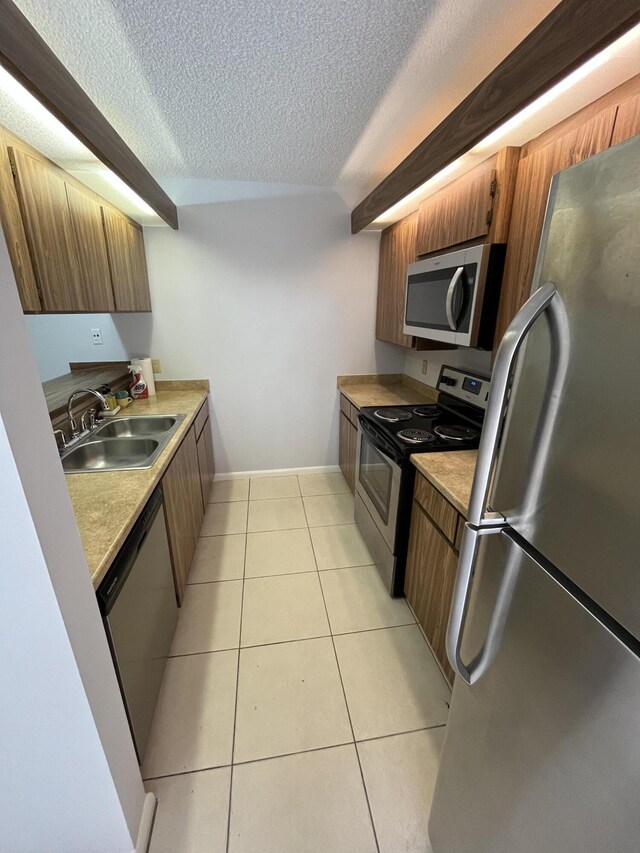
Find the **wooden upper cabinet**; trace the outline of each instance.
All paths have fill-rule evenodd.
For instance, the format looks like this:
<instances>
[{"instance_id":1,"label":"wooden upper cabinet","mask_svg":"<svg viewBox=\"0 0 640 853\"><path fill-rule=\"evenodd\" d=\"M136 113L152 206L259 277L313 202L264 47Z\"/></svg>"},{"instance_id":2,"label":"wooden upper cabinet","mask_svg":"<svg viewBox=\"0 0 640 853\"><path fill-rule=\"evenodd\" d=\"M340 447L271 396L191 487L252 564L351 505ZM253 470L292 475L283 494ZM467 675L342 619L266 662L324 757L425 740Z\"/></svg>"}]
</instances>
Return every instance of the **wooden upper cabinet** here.
<instances>
[{"instance_id":1,"label":"wooden upper cabinet","mask_svg":"<svg viewBox=\"0 0 640 853\"><path fill-rule=\"evenodd\" d=\"M116 210L103 206L102 211L116 310L122 312L142 312L151 311L151 303L142 229Z\"/></svg>"},{"instance_id":2,"label":"wooden upper cabinet","mask_svg":"<svg viewBox=\"0 0 640 853\"><path fill-rule=\"evenodd\" d=\"M636 135L640 134L640 94L637 94L621 102L618 108L616 115L611 145L615 145L624 141Z\"/></svg>"},{"instance_id":3,"label":"wooden upper cabinet","mask_svg":"<svg viewBox=\"0 0 640 853\"><path fill-rule=\"evenodd\" d=\"M8 145L3 128L0 126L0 218L6 241L22 306L24 312L41 312L42 306L28 246L19 204L15 189L12 167L8 150Z\"/></svg>"},{"instance_id":4,"label":"wooden upper cabinet","mask_svg":"<svg viewBox=\"0 0 640 853\"><path fill-rule=\"evenodd\" d=\"M496 349L513 317L529 296L542 229L551 180L558 171L583 160L609 147L617 108L612 107L579 124L567 132L556 135L546 134L524 149L518 171L501 294L494 344Z\"/></svg>"},{"instance_id":5,"label":"wooden upper cabinet","mask_svg":"<svg viewBox=\"0 0 640 853\"><path fill-rule=\"evenodd\" d=\"M407 265L415 261L416 255L416 235L418 216L417 211L382 231L380 244L377 304L376 339L411 348L413 343L413 337L403 334L404 305L406 285Z\"/></svg>"},{"instance_id":6,"label":"wooden upper cabinet","mask_svg":"<svg viewBox=\"0 0 640 853\"><path fill-rule=\"evenodd\" d=\"M507 239L520 148L507 147L422 202L419 209L416 242L416 251L419 256L449 248L465 242L482 239L486 242L504 243Z\"/></svg>"},{"instance_id":7,"label":"wooden upper cabinet","mask_svg":"<svg viewBox=\"0 0 640 853\"><path fill-rule=\"evenodd\" d=\"M64 180L61 174L33 155L17 148L9 148L9 154L14 172L17 193L34 272L39 288L43 310L57 312L89 310L81 280L75 240Z\"/></svg>"},{"instance_id":8,"label":"wooden upper cabinet","mask_svg":"<svg viewBox=\"0 0 640 853\"><path fill-rule=\"evenodd\" d=\"M69 183L65 183L69 208L76 244L79 271L84 293L85 304L90 310L100 312L110 312L116 310L102 221L101 206L96 196L81 190Z\"/></svg>"}]
</instances>

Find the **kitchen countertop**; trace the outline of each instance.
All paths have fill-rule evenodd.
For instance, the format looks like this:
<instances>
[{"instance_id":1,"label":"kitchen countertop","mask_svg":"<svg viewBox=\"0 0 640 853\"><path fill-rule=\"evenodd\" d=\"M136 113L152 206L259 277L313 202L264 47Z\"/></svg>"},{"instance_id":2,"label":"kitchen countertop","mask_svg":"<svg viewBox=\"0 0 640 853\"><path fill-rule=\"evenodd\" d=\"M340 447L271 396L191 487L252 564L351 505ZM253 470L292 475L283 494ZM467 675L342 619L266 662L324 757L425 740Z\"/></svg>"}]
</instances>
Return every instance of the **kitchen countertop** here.
<instances>
[{"instance_id":1,"label":"kitchen countertop","mask_svg":"<svg viewBox=\"0 0 640 853\"><path fill-rule=\"evenodd\" d=\"M410 460L420 473L424 475L447 500L466 518L477 458L477 450L459 451L413 454Z\"/></svg>"},{"instance_id":2,"label":"kitchen countertop","mask_svg":"<svg viewBox=\"0 0 640 853\"><path fill-rule=\"evenodd\" d=\"M209 393L205 388L194 390L161 390L153 397L146 400L137 400L115 417L164 414L186 414L187 416L150 469L72 474L65 475L94 588L98 587L151 494L161 479L176 450L193 422L197 413Z\"/></svg>"},{"instance_id":3,"label":"kitchen countertop","mask_svg":"<svg viewBox=\"0 0 640 853\"><path fill-rule=\"evenodd\" d=\"M352 376L338 377L338 390L357 408L368 406L386 406L433 403L437 400L438 392L425 384L400 374L389 374L377 376Z\"/></svg>"}]
</instances>

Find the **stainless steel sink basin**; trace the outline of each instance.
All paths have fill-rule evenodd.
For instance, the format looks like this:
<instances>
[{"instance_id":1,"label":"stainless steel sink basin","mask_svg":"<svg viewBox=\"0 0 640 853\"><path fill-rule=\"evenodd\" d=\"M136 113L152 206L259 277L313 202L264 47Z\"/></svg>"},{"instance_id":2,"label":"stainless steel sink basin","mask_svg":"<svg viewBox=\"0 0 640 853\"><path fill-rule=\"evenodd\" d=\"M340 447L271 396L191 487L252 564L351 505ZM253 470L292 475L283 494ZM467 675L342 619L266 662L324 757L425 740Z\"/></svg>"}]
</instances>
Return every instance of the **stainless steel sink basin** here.
<instances>
[{"instance_id":1,"label":"stainless steel sink basin","mask_svg":"<svg viewBox=\"0 0 640 853\"><path fill-rule=\"evenodd\" d=\"M62 460L64 471L89 470L107 470L140 467L152 456L159 446L159 441L147 438L123 438L114 440L104 439L93 440L76 446L69 451Z\"/></svg>"},{"instance_id":2,"label":"stainless steel sink basin","mask_svg":"<svg viewBox=\"0 0 640 853\"><path fill-rule=\"evenodd\" d=\"M159 456L186 416L182 413L173 415L142 416L130 416L118 418L101 425L84 439L65 452L61 457L64 473L77 473L140 469L150 468Z\"/></svg>"},{"instance_id":3,"label":"stainless steel sink basin","mask_svg":"<svg viewBox=\"0 0 640 853\"><path fill-rule=\"evenodd\" d=\"M116 419L101 426L94 433L102 438L109 437L139 437L156 436L170 431L176 424L179 416L130 416Z\"/></svg>"}]
</instances>

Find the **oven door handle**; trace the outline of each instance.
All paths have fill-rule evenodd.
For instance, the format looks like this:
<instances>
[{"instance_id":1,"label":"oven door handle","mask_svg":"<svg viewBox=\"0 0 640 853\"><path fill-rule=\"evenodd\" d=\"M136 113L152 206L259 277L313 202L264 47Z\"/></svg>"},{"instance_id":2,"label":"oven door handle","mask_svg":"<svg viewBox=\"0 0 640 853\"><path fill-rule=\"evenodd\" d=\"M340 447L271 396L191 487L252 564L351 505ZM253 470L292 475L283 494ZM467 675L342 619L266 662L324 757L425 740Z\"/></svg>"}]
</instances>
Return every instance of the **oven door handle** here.
<instances>
[{"instance_id":1,"label":"oven door handle","mask_svg":"<svg viewBox=\"0 0 640 853\"><path fill-rule=\"evenodd\" d=\"M458 266L455 272L448 287L446 298L446 315L451 331L457 331L457 318L454 318L453 313L453 302L464 272L464 266Z\"/></svg>"},{"instance_id":2,"label":"oven door handle","mask_svg":"<svg viewBox=\"0 0 640 853\"><path fill-rule=\"evenodd\" d=\"M358 418L360 429L375 448L397 465L401 465L402 457L385 438L378 433L360 414Z\"/></svg>"}]
</instances>

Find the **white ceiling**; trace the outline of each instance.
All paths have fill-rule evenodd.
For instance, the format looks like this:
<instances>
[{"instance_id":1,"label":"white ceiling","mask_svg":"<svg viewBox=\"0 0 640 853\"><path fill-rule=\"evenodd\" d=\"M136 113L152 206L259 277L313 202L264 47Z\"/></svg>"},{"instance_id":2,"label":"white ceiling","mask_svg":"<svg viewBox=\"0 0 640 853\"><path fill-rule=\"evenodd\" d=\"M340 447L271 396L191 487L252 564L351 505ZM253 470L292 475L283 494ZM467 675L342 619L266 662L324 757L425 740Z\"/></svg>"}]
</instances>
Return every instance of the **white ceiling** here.
<instances>
[{"instance_id":1,"label":"white ceiling","mask_svg":"<svg viewBox=\"0 0 640 853\"><path fill-rule=\"evenodd\" d=\"M532 0L525 4L494 0L218 0L16 0L21 9L152 174L182 204L215 193L216 182L258 182L338 187L349 204L355 203L383 177L556 5L557 0ZM83 169L83 152L67 149L41 129L39 139L28 140L65 166ZM0 98L0 120L21 133L21 121Z\"/></svg>"}]
</instances>

